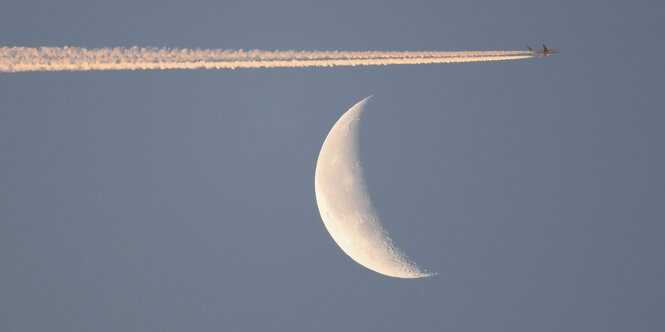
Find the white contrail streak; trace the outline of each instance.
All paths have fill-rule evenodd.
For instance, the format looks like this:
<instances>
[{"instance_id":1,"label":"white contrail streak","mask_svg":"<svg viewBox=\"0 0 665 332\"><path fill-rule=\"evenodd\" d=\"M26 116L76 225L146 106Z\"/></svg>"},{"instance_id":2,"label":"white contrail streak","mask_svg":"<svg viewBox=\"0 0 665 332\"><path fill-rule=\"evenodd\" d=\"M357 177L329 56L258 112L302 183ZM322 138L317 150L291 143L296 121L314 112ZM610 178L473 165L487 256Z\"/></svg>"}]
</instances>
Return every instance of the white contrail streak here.
<instances>
[{"instance_id":1,"label":"white contrail streak","mask_svg":"<svg viewBox=\"0 0 665 332\"><path fill-rule=\"evenodd\" d=\"M398 64L428 64L512 60L529 58L534 55L521 51L465 51L459 52L425 51L420 52L408 51L285 51L198 49L139 48L135 46L131 48L111 48L89 49L77 47L0 47L0 72L55 71L124 70L159 69L218 69L320 67L388 65Z\"/></svg>"}]
</instances>

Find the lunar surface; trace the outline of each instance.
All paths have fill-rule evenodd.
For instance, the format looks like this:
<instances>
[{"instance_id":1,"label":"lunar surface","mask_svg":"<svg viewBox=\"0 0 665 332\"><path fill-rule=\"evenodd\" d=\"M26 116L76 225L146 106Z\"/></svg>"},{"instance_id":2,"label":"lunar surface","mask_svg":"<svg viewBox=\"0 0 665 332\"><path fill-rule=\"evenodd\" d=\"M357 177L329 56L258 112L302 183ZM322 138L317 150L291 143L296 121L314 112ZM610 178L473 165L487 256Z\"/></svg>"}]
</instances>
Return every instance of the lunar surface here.
<instances>
[{"instance_id":1,"label":"lunar surface","mask_svg":"<svg viewBox=\"0 0 665 332\"><path fill-rule=\"evenodd\" d=\"M419 278L434 275L421 269L404 254L393 242L381 224L368 194L359 157L358 146L358 136L360 118L370 96L361 101L348 110L337 122L330 131L324 142L318 158L315 175L315 189L318 208L326 228L334 240L345 253L358 263L373 271L392 277L403 278Z\"/></svg>"}]
</instances>

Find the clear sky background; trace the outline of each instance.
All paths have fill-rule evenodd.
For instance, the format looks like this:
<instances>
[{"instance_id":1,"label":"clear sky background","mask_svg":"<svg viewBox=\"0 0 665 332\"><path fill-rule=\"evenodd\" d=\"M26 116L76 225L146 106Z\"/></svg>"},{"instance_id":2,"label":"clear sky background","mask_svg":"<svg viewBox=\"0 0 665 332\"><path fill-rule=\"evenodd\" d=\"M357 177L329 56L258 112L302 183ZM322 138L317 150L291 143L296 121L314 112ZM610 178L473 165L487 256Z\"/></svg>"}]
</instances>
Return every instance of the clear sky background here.
<instances>
[{"instance_id":1,"label":"clear sky background","mask_svg":"<svg viewBox=\"0 0 665 332\"><path fill-rule=\"evenodd\" d=\"M233 331L302 330L337 331L665 331L665 101L664 64L665 6L662 1L186 1L35 1L5 0L0 3L0 46L149 46L284 50L514 50L545 43L562 53L546 58L501 62L378 67L238 70L67 72L0 74L0 331ZM385 277L360 266L345 255L327 233L319 215L314 194L314 171L319 149L332 124L352 105L373 93L361 126L361 153L373 202L394 241L423 268L440 273L434 277L410 281Z\"/></svg>"}]
</instances>

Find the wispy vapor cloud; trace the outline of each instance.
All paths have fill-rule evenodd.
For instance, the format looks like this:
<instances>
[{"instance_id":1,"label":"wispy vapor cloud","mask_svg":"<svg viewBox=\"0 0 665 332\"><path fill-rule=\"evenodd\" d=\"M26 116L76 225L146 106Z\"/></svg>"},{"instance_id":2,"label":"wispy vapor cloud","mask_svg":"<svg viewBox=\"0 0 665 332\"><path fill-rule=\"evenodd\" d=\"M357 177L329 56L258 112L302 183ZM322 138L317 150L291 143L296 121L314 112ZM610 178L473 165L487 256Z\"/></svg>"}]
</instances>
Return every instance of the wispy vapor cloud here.
<instances>
[{"instance_id":1,"label":"wispy vapor cloud","mask_svg":"<svg viewBox=\"0 0 665 332\"><path fill-rule=\"evenodd\" d=\"M89 49L77 47L0 47L0 72L53 71L122 70L162 69L225 69L248 68L277 68L359 66L405 64L426 64L513 60L529 58L534 55L519 51L469 51L457 52L427 51L421 52L405 51L283 51L202 49L152 48L111 48Z\"/></svg>"}]
</instances>

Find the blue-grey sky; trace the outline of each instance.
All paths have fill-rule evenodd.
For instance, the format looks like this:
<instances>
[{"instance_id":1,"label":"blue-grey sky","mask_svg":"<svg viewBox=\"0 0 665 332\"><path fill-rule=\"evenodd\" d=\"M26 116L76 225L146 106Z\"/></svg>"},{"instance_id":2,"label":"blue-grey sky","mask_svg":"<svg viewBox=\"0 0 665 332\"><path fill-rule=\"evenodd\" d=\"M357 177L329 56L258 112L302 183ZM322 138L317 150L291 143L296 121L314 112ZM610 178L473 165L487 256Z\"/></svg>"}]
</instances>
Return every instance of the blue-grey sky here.
<instances>
[{"instance_id":1,"label":"blue-grey sky","mask_svg":"<svg viewBox=\"0 0 665 332\"><path fill-rule=\"evenodd\" d=\"M0 5L0 46L149 46L284 50L513 50L546 43L562 52L552 57L503 62L377 67L237 70L70 72L0 74L0 331L210 331L233 330L408 331L665 331L665 129L662 33L665 29L665 5L660 1L217 1L4 1ZM394 241L423 268L440 273L432 278L405 280L384 277L351 261L330 238L319 216L314 195L314 170L321 143L336 120L352 105L373 93L361 126L361 153L372 199Z\"/></svg>"}]
</instances>

